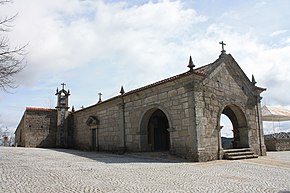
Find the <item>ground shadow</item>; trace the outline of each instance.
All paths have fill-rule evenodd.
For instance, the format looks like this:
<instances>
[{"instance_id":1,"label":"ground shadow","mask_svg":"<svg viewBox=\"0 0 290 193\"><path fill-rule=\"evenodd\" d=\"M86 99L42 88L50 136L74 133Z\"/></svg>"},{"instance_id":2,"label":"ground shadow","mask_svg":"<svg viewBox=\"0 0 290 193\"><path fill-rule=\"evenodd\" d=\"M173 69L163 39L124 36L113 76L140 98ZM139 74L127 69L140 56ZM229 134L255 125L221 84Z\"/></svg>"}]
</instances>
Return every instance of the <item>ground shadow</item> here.
<instances>
[{"instance_id":1,"label":"ground shadow","mask_svg":"<svg viewBox=\"0 0 290 193\"><path fill-rule=\"evenodd\" d=\"M184 159L171 155L167 152L144 152L119 154L106 152L80 151L82 150L69 149L47 148L45 148L55 151L69 154L86 158L99 162L106 163L106 164L125 163L180 163L189 162L188 160Z\"/></svg>"}]
</instances>

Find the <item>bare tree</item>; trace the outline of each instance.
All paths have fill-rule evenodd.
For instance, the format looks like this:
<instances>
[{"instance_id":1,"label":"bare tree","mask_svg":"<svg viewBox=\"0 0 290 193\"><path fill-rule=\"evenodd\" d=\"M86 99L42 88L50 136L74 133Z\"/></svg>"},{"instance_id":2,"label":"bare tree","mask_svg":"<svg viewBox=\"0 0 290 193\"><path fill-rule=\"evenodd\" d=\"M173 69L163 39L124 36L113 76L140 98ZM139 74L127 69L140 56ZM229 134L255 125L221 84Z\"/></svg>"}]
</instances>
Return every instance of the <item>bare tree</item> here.
<instances>
[{"instance_id":1,"label":"bare tree","mask_svg":"<svg viewBox=\"0 0 290 193\"><path fill-rule=\"evenodd\" d=\"M5 91L9 88L16 88L14 76L21 71L24 67L23 63L25 52L25 50L24 50L27 45L11 48L9 44L9 40L7 36L4 34L10 31L12 27L12 23L15 19L17 17L17 13L16 15L10 17L0 18L0 88ZM0 0L0 5L2 6L7 3L8 3L12 2L9 0Z\"/></svg>"}]
</instances>

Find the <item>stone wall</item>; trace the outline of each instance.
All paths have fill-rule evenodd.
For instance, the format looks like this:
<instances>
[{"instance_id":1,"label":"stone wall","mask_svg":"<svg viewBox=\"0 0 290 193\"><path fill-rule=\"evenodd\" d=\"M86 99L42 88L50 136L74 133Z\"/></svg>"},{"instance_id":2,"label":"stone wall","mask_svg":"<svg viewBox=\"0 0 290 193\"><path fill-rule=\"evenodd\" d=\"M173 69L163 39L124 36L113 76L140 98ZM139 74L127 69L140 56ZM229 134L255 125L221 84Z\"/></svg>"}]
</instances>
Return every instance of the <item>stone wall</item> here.
<instances>
[{"instance_id":1,"label":"stone wall","mask_svg":"<svg viewBox=\"0 0 290 193\"><path fill-rule=\"evenodd\" d=\"M130 151L151 151L152 147L148 142L148 125L150 117L156 110L160 110L164 113L168 120L170 141L170 152L179 156L198 161L205 161L221 159L223 154L223 150L221 146L220 126L220 119L222 112L231 118L238 137L234 137L237 148L243 148L248 147L252 148L257 155L265 155L266 150L262 133L263 131L259 111L260 113L260 93L263 89L259 90L245 75L238 65L230 55L222 55L217 61L210 65L199 69L196 73L192 72L187 72L126 93L84 109L78 111L74 113L74 141L77 148L89 150L94 149L109 151L116 151L126 149ZM99 125L93 127L87 123L90 116L98 117ZM93 131L96 131L96 142L97 149L92 147Z\"/></svg>"},{"instance_id":2,"label":"stone wall","mask_svg":"<svg viewBox=\"0 0 290 193\"><path fill-rule=\"evenodd\" d=\"M149 151L151 147L148 147L147 134L148 136L147 130L148 122L151 115L155 110L159 109L165 113L169 122L170 144L170 149L171 153L184 157L192 157L192 154L196 152L196 147L193 141L195 141L195 132L193 118L193 99L192 101L193 91L192 86L195 78L195 74L188 74L173 81L169 81L146 89L142 89L137 92L129 93L124 96L125 108L126 145L130 150L137 151Z\"/></svg>"},{"instance_id":3,"label":"stone wall","mask_svg":"<svg viewBox=\"0 0 290 193\"><path fill-rule=\"evenodd\" d=\"M25 118L25 114L24 114L21 119L20 123L19 123L15 132L15 146L23 146L21 147L25 146L25 139L23 134L25 133L25 125L24 127L25 121L24 122Z\"/></svg>"},{"instance_id":4,"label":"stone wall","mask_svg":"<svg viewBox=\"0 0 290 193\"><path fill-rule=\"evenodd\" d=\"M152 84L120 95L72 113L68 112L68 97L64 106L58 106L57 110L38 108L27 108L16 131L16 141L19 145L29 147L72 147L85 150L102 151L150 151L163 149L154 147L158 142L151 139L156 139L165 141L166 150L169 150L173 154L196 161L205 161L221 159L223 154L223 149L221 143L221 127L220 122L221 114L227 115L232 122L234 129L234 143L236 148L251 147L257 155L265 155L266 150L264 143L260 104L260 93L266 90L255 86L255 81L251 82L240 68L231 55L223 54L213 63ZM157 135L154 131L163 133ZM70 96L68 91L66 97ZM66 92L64 89L59 92ZM155 120L156 124L151 120Z\"/></svg>"},{"instance_id":5,"label":"stone wall","mask_svg":"<svg viewBox=\"0 0 290 193\"><path fill-rule=\"evenodd\" d=\"M271 138L273 139L265 139L265 141L266 147L268 151L290 151L290 138L275 139Z\"/></svg>"},{"instance_id":6,"label":"stone wall","mask_svg":"<svg viewBox=\"0 0 290 193\"><path fill-rule=\"evenodd\" d=\"M96 116L100 122L97 129L97 139L99 146L99 150L113 151L125 147L130 151L149 151L147 132L148 121L153 112L158 109L164 112L169 122L170 141L171 145L170 151L174 154L177 154L184 157L193 158L197 148L195 141L196 137L193 119L193 83L195 74L188 73L177 78L173 81L167 81L159 83L133 91L124 94L98 104L76 112L74 114L74 131L75 147L82 149L90 149L92 137L92 132L90 127L85 123L90 116Z\"/></svg>"},{"instance_id":7,"label":"stone wall","mask_svg":"<svg viewBox=\"0 0 290 193\"><path fill-rule=\"evenodd\" d=\"M256 154L260 155L259 133L259 129L257 126L257 105L255 95L255 90L250 81L246 80L246 85L242 74L239 74L231 68L238 68L230 61L226 61L230 63L224 63L216 64L217 66L212 73L195 87L195 98L194 96L196 115L196 123L198 143L198 149L199 161L204 161L220 159L222 155L221 139L220 132L220 117L223 111L226 107L236 115L236 125L240 136L243 140L239 140L239 147L249 147L253 148Z\"/></svg>"},{"instance_id":8,"label":"stone wall","mask_svg":"<svg viewBox=\"0 0 290 193\"><path fill-rule=\"evenodd\" d=\"M55 143L56 127L57 114L55 110L46 109L28 108L27 108L25 112L22 120L17 129L16 134L16 143L21 146L30 147L55 147Z\"/></svg>"},{"instance_id":9,"label":"stone wall","mask_svg":"<svg viewBox=\"0 0 290 193\"><path fill-rule=\"evenodd\" d=\"M75 147L79 149L89 150L92 149L92 129L97 129L97 139L96 139L99 150L115 151L122 146L121 141L121 128L122 130L121 115L122 110L121 107L121 98L115 98L115 99L92 106L82 110L78 111L73 114L74 120L74 128L73 132L74 140ZM100 125L98 125L98 128L91 128L87 125L87 121L90 116L96 116L100 121Z\"/></svg>"}]
</instances>

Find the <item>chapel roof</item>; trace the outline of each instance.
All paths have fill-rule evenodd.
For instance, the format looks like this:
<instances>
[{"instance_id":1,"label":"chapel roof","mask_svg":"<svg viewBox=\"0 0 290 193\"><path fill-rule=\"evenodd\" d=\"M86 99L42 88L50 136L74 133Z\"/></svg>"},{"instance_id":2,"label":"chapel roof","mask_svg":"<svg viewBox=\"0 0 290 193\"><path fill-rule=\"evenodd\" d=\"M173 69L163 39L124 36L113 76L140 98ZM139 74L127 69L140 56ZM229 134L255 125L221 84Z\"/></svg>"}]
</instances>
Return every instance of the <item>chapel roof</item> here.
<instances>
[{"instance_id":1,"label":"chapel roof","mask_svg":"<svg viewBox=\"0 0 290 193\"><path fill-rule=\"evenodd\" d=\"M162 80L156 82L139 88L126 92L125 93L124 95L128 95L139 91L153 87L165 83L176 80L178 79L189 75L192 74L192 72L188 71L187 72L176 75ZM204 70L204 69L199 68L197 69L193 72L194 73L198 75L204 76L205 75ZM206 66L208 66L207 64Z\"/></svg>"},{"instance_id":2,"label":"chapel roof","mask_svg":"<svg viewBox=\"0 0 290 193\"><path fill-rule=\"evenodd\" d=\"M126 92L123 95L124 96L139 92L165 83L169 82L194 74L205 77L213 71L221 62L225 62L226 60L230 60L235 62L237 64L231 54L222 53L219 57L218 59L211 63L192 70L170 77L142 87ZM84 110L88 108L96 106L96 105L105 103L111 101L120 97L121 95L117 95L119 96L116 96L101 102L79 110L77 111L76 112ZM255 86L256 88L262 92L266 90L267 89ZM240 69L243 74L244 72Z\"/></svg>"},{"instance_id":3,"label":"chapel roof","mask_svg":"<svg viewBox=\"0 0 290 193\"><path fill-rule=\"evenodd\" d=\"M136 89L130 90L132 91L125 92L123 96L129 95L140 91L144 90L169 82L188 76L194 73L195 74L201 76L206 76L206 75L208 72L213 63L209 64L208 64L195 69L193 71L189 71L173 76L156 82ZM76 111L76 112L84 110L88 108L96 106L96 105L105 103L113 100L120 97L120 95L116 96L101 102L87 107Z\"/></svg>"}]
</instances>

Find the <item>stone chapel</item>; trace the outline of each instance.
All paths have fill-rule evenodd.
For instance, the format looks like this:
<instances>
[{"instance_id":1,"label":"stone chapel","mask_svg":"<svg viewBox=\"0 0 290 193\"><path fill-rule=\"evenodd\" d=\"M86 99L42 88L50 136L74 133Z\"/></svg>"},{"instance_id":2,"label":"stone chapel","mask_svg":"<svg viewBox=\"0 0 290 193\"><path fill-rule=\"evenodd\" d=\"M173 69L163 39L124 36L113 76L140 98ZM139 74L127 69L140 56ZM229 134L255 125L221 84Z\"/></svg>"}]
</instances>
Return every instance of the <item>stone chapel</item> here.
<instances>
[{"instance_id":1,"label":"stone chapel","mask_svg":"<svg viewBox=\"0 0 290 193\"><path fill-rule=\"evenodd\" d=\"M124 91L123 86L119 95L104 101L99 100L97 104L75 111L69 111L68 99L71 93L64 88L64 83L61 90L56 90L57 100L57 105L55 109L35 108L27 107L15 133L17 146L34 147L46 147L73 148L92 151L129 152L167 151L174 155L194 161L205 161L229 158L238 154L245 158L266 155L263 133L263 127L261 117L261 93L267 89L256 86L256 82L253 76L250 81L233 57L223 49L217 61L196 69L190 57L188 66L189 70L183 73L128 92ZM233 126L233 136L232 147L227 151L222 144L220 119L222 114L229 118Z\"/></svg>"}]
</instances>

